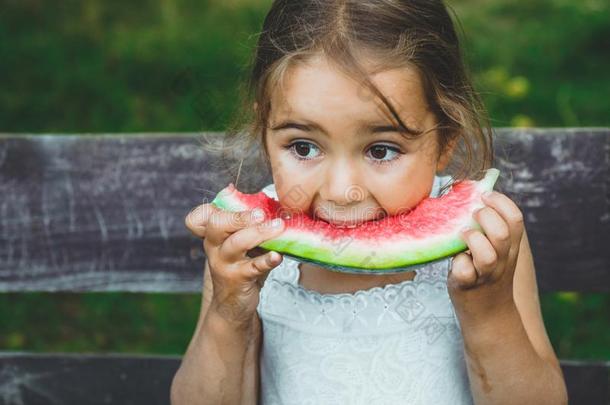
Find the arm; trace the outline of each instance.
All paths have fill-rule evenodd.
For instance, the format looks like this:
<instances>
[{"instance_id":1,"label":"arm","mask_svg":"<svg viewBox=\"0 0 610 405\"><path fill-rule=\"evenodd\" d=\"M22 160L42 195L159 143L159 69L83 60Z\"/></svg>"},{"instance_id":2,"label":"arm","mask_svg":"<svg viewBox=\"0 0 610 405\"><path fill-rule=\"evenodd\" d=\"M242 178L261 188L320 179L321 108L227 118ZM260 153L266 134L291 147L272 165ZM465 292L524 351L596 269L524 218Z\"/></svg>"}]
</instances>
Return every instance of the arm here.
<instances>
[{"instance_id":1,"label":"arm","mask_svg":"<svg viewBox=\"0 0 610 405\"><path fill-rule=\"evenodd\" d=\"M539 403L552 404L567 404L567 393L561 368L547 335L542 318L539 304L534 265L527 235L524 231L514 277L514 303L484 319L478 318L474 313L462 312L459 318L463 333L465 353L472 394L476 404L535 404Z\"/></svg>"},{"instance_id":2,"label":"arm","mask_svg":"<svg viewBox=\"0 0 610 405\"><path fill-rule=\"evenodd\" d=\"M483 194L484 207L472 214L482 230L468 229L461 234L470 251L454 256L448 282L450 295L462 330L466 360L472 394L476 404L567 404L567 392L561 369L545 330L539 305L533 258L524 225L523 215L517 205L504 194L494 191L488 195Z\"/></svg>"},{"instance_id":3,"label":"arm","mask_svg":"<svg viewBox=\"0 0 610 405\"><path fill-rule=\"evenodd\" d=\"M203 296L200 314L194 335L190 342L179 369L173 379L171 389L171 403L175 405L184 404L257 404L259 374L258 359L261 336L260 321L256 313L250 328L236 327L228 323L213 308L213 288L208 261L206 259L204 270Z\"/></svg>"}]
</instances>

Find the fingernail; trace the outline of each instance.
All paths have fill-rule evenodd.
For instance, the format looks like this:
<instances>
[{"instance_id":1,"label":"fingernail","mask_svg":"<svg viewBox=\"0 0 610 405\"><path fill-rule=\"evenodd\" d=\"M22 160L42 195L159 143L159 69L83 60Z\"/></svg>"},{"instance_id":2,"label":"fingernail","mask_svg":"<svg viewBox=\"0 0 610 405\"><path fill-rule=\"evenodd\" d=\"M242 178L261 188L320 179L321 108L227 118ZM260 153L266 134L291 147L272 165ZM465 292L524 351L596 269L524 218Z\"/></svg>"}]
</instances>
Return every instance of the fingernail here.
<instances>
[{"instance_id":1,"label":"fingernail","mask_svg":"<svg viewBox=\"0 0 610 405\"><path fill-rule=\"evenodd\" d=\"M482 193L482 196L486 198L489 198L492 194L494 192L490 191L484 191L486 192Z\"/></svg>"},{"instance_id":2,"label":"fingernail","mask_svg":"<svg viewBox=\"0 0 610 405\"><path fill-rule=\"evenodd\" d=\"M276 218L271 222L271 226L275 228L279 228L282 224L282 219L280 218Z\"/></svg>"},{"instance_id":3,"label":"fingernail","mask_svg":"<svg viewBox=\"0 0 610 405\"><path fill-rule=\"evenodd\" d=\"M270 253L269 258L271 262L271 264L275 264L275 263L279 262L280 257L278 253L274 252L272 253Z\"/></svg>"},{"instance_id":4,"label":"fingernail","mask_svg":"<svg viewBox=\"0 0 610 405\"><path fill-rule=\"evenodd\" d=\"M265 217L265 213L259 208L257 208L253 210L252 215L252 219L256 222L258 223L263 221Z\"/></svg>"}]
</instances>

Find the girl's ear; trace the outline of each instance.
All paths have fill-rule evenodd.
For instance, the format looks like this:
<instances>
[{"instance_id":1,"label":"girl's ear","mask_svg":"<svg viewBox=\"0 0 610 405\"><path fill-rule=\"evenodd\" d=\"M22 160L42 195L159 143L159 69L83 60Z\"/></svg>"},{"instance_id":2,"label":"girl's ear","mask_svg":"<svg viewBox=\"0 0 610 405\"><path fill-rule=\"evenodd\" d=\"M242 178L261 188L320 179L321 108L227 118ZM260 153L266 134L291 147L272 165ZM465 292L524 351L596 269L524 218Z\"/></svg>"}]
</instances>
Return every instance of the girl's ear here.
<instances>
[{"instance_id":1,"label":"girl's ear","mask_svg":"<svg viewBox=\"0 0 610 405\"><path fill-rule=\"evenodd\" d=\"M453 153L459 137L455 136L451 141L450 140L446 146L445 144L445 149L439 158L436 169L437 173L444 171L447 166L451 160Z\"/></svg>"},{"instance_id":2,"label":"girl's ear","mask_svg":"<svg viewBox=\"0 0 610 405\"><path fill-rule=\"evenodd\" d=\"M258 107L258 103L256 102L254 102L252 107L255 113L257 111Z\"/></svg>"}]
</instances>

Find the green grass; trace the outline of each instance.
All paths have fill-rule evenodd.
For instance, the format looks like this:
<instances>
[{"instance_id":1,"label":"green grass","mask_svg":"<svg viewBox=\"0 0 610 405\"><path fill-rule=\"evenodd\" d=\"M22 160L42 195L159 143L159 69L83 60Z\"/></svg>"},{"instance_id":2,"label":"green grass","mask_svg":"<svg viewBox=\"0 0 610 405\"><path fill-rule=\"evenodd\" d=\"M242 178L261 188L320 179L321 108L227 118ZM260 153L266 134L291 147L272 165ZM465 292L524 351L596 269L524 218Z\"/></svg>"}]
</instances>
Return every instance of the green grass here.
<instances>
[{"instance_id":1,"label":"green grass","mask_svg":"<svg viewBox=\"0 0 610 405\"><path fill-rule=\"evenodd\" d=\"M107 293L68 294L29 293L25 294L0 294L0 350L43 352L127 352L132 353L183 354L195 328L199 312L201 296L197 294L141 294ZM598 359L610 359L610 337L607 320L604 316L610 306L610 294L542 293L541 305L548 334L559 358Z\"/></svg>"},{"instance_id":2,"label":"green grass","mask_svg":"<svg viewBox=\"0 0 610 405\"><path fill-rule=\"evenodd\" d=\"M0 16L0 37L9 39L0 41L2 89L0 93L0 131L35 132L105 132L223 130L236 110L237 87L270 1L246 1L236 2L177 0L112 3L93 0L79 2L72 0L56 5L38 2L7 2ZM610 80L607 74L610 62L610 4L600 0L533 0L528 2L465 0L448 1L456 11L464 31L464 48L477 88L482 94L495 126L527 125L542 126L610 126L610 97Z\"/></svg>"},{"instance_id":3,"label":"green grass","mask_svg":"<svg viewBox=\"0 0 610 405\"><path fill-rule=\"evenodd\" d=\"M128 2L82 1L71 0L59 2L3 1L0 17L0 132L44 132L49 133L223 130L236 110L237 87L270 1L179 0ZM602 0L532 0L524 3L510 0L454 0L448 2L456 11L464 29L466 54L477 88L481 92L494 126L610 126L610 52L610 3ZM35 294L0 294L0 350L87 352L126 352L182 354L195 328L200 302L200 295L148 294ZM540 295L544 318L553 345L561 358L610 358L609 294L544 293Z\"/></svg>"},{"instance_id":4,"label":"green grass","mask_svg":"<svg viewBox=\"0 0 610 405\"><path fill-rule=\"evenodd\" d=\"M610 309L610 294L594 293L547 293L541 294L541 306L546 327L553 346L560 358L599 359L610 360L610 325L608 321L608 309Z\"/></svg>"},{"instance_id":5,"label":"green grass","mask_svg":"<svg viewBox=\"0 0 610 405\"><path fill-rule=\"evenodd\" d=\"M201 296L196 294L164 294L98 293L75 294L63 293L11 293L0 295L0 349L18 351L24 350L39 352L116 352L178 354L185 350L197 321Z\"/></svg>"}]
</instances>

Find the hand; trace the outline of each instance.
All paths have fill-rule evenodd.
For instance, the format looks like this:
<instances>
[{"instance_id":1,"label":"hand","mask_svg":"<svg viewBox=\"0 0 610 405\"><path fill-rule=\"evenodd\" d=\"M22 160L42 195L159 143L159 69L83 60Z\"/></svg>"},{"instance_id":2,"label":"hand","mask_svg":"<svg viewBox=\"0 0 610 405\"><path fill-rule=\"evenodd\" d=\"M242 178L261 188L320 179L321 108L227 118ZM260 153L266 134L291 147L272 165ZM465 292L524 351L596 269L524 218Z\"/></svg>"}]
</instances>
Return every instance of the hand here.
<instances>
[{"instance_id":1,"label":"hand","mask_svg":"<svg viewBox=\"0 0 610 405\"><path fill-rule=\"evenodd\" d=\"M461 236L470 249L453 257L452 267L448 277L448 288L449 294L457 311L466 311L472 314L483 313L492 314L498 309L514 304L513 293L513 279L522 236L524 232L523 216L517 205L505 195L493 190L489 196L483 195L482 199L485 205L473 213L473 217L483 230L469 229L463 231Z\"/></svg>"},{"instance_id":2,"label":"hand","mask_svg":"<svg viewBox=\"0 0 610 405\"><path fill-rule=\"evenodd\" d=\"M230 323L247 325L252 318L258 305L260 289L270 270L281 263L282 255L273 251L253 257L248 256L248 252L265 250L256 247L266 240L277 237L283 231L284 223L280 218L279 228L271 226L271 221L264 222L264 217L258 219L253 216L253 210L234 212L222 210L211 204L203 204L192 210L185 219L186 226L194 235L204 239L203 245L209 265L214 293L211 306Z\"/></svg>"},{"instance_id":3,"label":"hand","mask_svg":"<svg viewBox=\"0 0 610 405\"><path fill-rule=\"evenodd\" d=\"M217 208L211 204L201 204L190 211L185 218L185 225L191 232L195 236L204 240L206 234L207 224L210 216ZM255 247L247 252L248 257L255 257L268 252L267 250L259 247Z\"/></svg>"}]
</instances>

